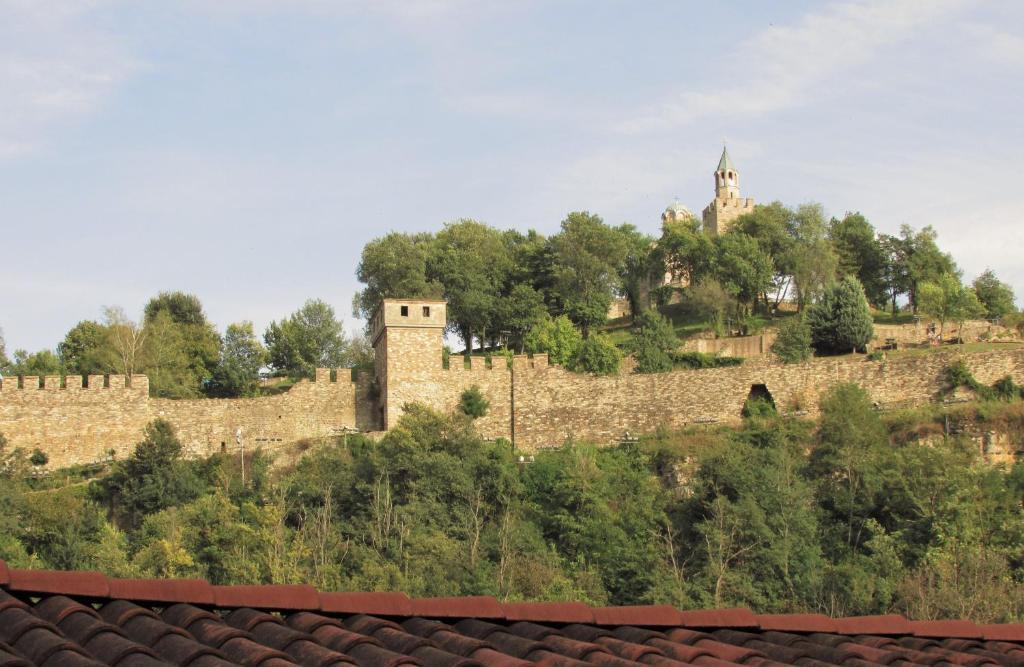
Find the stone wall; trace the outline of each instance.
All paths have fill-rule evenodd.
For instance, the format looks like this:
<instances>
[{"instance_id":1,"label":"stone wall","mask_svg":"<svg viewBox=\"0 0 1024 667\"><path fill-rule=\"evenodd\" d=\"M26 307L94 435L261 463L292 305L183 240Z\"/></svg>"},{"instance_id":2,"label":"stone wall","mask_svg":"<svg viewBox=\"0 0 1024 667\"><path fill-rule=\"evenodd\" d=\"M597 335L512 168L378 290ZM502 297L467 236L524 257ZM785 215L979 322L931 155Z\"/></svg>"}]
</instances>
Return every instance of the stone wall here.
<instances>
[{"instance_id":1,"label":"stone wall","mask_svg":"<svg viewBox=\"0 0 1024 667\"><path fill-rule=\"evenodd\" d=\"M517 369L515 380L515 431L517 447L528 450L562 445L568 438L606 444L620 440L625 433L648 433L662 426L677 428L696 423L738 422L746 399L755 385L764 385L781 411L800 411L815 416L820 396L837 382L854 382L865 388L882 408L924 404L939 397L946 368L959 356L957 350L875 362L868 361L862 356L815 360L802 364L789 366L750 362L738 367L674 371L669 373L642 375L636 374L602 377L575 374L558 367L537 365L528 369ZM1024 384L1024 350L1008 350L962 355L977 379L987 385L1007 375Z\"/></svg>"},{"instance_id":2,"label":"stone wall","mask_svg":"<svg viewBox=\"0 0 1024 667\"><path fill-rule=\"evenodd\" d=\"M282 394L259 398L176 400L149 398L147 377L136 375L128 388L122 376L111 376L105 386L103 376L91 376L85 388L76 375L66 378L66 388L60 388L61 378L46 378L44 388L38 388L36 378L24 378L20 389L16 379L5 379L0 386L0 432L6 436L11 448L40 449L47 453L52 467L105 460L112 452L117 459L128 455L141 438L145 425L159 417L174 422L187 454L200 456L235 447L235 432L240 427L246 447L273 447L304 439L333 435L345 429L377 430L372 408L371 377L352 378L350 369L338 369L334 383L329 370L320 368L315 382L303 380Z\"/></svg>"}]
</instances>

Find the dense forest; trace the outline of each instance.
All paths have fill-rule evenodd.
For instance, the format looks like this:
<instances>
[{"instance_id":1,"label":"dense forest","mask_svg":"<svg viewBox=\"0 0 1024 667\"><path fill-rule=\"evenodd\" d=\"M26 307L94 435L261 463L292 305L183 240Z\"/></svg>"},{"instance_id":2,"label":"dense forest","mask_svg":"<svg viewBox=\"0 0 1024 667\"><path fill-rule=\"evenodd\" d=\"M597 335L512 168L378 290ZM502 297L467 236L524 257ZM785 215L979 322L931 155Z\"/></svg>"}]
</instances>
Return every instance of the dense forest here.
<instances>
[{"instance_id":1,"label":"dense forest","mask_svg":"<svg viewBox=\"0 0 1024 667\"><path fill-rule=\"evenodd\" d=\"M941 432L925 445L906 435L919 432L923 413L880 414L856 385L839 385L824 400L818 422L776 416L769 403L750 402L742 427L711 426L674 433L662 432L604 449L579 442L529 455L513 451L509 442L481 440L470 416L487 409L473 402L449 416L411 405L397 427L376 443L358 435L301 445L295 464L272 466L269 453L221 454L204 460L185 460L171 424L152 422L132 456L101 471L69 470L36 477L28 452L3 450L0 465L0 556L13 566L100 570L115 576L201 577L217 583L304 582L329 590L399 590L418 596L488 594L507 600L582 600L597 604L669 603L685 607L746 605L763 612L809 611L850 615L895 611L917 618L966 617L981 621L1024 620L1024 463L1008 468L982 464L970 439ZM1019 429L1024 419L1019 389L970 407Z\"/></svg>"}]
</instances>

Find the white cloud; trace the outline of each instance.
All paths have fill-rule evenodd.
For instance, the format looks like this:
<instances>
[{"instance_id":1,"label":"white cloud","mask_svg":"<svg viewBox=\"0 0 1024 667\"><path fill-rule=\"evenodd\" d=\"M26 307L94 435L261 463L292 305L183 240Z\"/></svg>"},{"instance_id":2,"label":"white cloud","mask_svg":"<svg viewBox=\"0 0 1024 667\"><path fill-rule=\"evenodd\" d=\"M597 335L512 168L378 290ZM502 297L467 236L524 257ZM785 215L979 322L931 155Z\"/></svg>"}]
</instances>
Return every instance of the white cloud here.
<instances>
[{"instance_id":1,"label":"white cloud","mask_svg":"<svg viewBox=\"0 0 1024 667\"><path fill-rule=\"evenodd\" d=\"M47 135L55 126L97 110L110 93L139 66L120 49L114 36L89 24L90 16L103 5L98 2L34 2L26 0L0 0L0 143L0 158L16 156L31 152L46 142Z\"/></svg>"},{"instance_id":2,"label":"white cloud","mask_svg":"<svg viewBox=\"0 0 1024 667\"><path fill-rule=\"evenodd\" d=\"M897 2L889 0L867 0L833 5L823 11L806 15L793 25L768 28L746 41L717 67L712 67L716 81L729 80L726 84L680 93L650 108L642 109L620 125L620 129L629 132L656 130L682 126L712 115L757 115L798 106L806 100L816 85L873 59L881 48L904 40L921 31L931 22L947 17L965 4L962 0L905 0Z\"/></svg>"},{"instance_id":3,"label":"white cloud","mask_svg":"<svg viewBox=\"0 0 1024 667\"><path fill-rule=\"evenodd\" d=\"M977 24L969 27L969 34L973 35L977 41L978 50L984 56L997 63L1013 66L1024 66L1024 38L1019 34L1015 34L986 25Z\"/></svg>"}]
</instances>

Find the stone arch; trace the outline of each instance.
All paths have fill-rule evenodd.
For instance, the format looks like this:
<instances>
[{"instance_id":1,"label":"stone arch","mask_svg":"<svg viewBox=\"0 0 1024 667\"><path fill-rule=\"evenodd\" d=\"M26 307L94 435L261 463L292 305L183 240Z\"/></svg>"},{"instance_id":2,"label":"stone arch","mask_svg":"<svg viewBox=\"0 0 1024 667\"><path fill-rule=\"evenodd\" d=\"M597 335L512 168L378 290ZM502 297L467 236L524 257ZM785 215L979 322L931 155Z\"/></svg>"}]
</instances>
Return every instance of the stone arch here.
<instances>
[{"instance_id":1,"label":"stone arch","mask_svg":"<svg viewBox=\"0 0 1024 667\"><path fill-rule=\"evenodd\" d=\"M742 416L748 416L749 412L749 406L755 402L762 401L770 405L773 412L777 411L777 407L773 396L765 383L753 383L744 402L743 409L741 413Z\"/></svg>"}]
</instances>

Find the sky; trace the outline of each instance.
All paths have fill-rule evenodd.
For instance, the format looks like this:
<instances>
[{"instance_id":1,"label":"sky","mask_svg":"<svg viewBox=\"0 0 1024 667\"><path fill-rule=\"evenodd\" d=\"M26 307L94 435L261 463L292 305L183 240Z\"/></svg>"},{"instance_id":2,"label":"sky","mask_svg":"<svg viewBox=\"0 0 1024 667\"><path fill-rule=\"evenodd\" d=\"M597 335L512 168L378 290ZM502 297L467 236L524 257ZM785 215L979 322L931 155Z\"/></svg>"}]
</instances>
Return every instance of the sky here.
<instances>
[{"instance_id":1,"label":"sky","mask_svg":"<svg viewBox=\"0 0 1024 667\"><path fill-rule=\"evenodd\" d=\"M698 214L713 196L713 172L725 142L740 174L742 194L763 202L820 202L831 216L859 210L883 233L932 224L970 281L988 266L1024 296L1024 84L1024 3L957 0L734 3L658 1L318 0L0 0L0 324L9 350L52 348L81 319L101 319L103 306L120 306L137 318L148 298L165 289L196 293L216 326L252 319L259 331L312 298L324 298L355 331L351 308L360 251L367 241L392 231L435 231L448 221L471 217L498 227L554 233L569 211L586 210L657 236L661 212L676 198Z\"/></svg>"}]
</instances>

